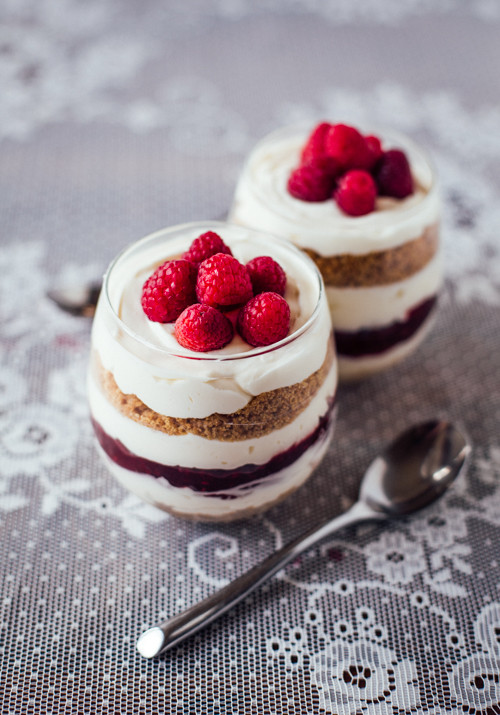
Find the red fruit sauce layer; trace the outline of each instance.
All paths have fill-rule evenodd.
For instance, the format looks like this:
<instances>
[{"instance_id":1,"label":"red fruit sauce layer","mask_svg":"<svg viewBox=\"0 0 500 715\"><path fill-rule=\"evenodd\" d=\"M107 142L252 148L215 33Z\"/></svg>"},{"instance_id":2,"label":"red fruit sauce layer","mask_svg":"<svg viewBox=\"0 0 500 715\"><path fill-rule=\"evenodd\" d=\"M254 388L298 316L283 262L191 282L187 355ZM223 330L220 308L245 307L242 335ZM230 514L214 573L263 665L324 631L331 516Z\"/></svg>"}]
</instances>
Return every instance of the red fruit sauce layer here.
<instances>
[{"instance_id":1,"label":"red fruit sauce layer","mask_svg":"<svg viewBox=\"0 0 500 715\"><path fill-rule=\"evenodd\" d=\"M410 310L406 320L395 322L385 327L376 329L364 329L354 332L338 330L334 331L337 354L352 357L358 357L379 354L410 338L422 325L434 307L437 301L437 296L433 296Z\"/></svg>"},{"instance_id":2,"label":"red fruit sauce layer","mask_svg":"<svg viewBox=\"0 0 500 715\"><path fill-rule=\"evenodd\" d=\"M207 470L166 465L137 456L125 447L121 441L110 437L93 418L92 422L99 444L111 460L121 467L137 473L147 474L156 478L163 477L175 488L186 488L209 495L213 492L221 492L252 483L280 471L292 464L315 443L326 436L334 418L333 401L327 412L321 419L317 427L309 436L282 452L276 455L266 464L246 464L232 470L215 469ZM225 498L237 498L231 495L216 495Z\"/></svg>"}]
</instances>

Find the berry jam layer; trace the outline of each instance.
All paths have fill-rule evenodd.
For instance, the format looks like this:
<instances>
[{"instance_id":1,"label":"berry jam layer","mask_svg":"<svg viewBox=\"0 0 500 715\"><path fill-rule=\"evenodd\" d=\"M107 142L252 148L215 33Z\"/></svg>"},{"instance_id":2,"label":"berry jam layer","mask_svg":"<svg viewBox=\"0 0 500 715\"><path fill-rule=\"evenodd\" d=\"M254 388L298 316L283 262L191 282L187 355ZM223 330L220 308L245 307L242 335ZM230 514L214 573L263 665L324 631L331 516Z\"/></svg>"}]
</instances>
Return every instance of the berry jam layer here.
<instances>
[{"instance_id":1,"label":"berry jam layer","mask_svg":"<svg viewBox=\"0 0 500 715\"><path fill-rule=\"evenodd\" d=\"M172 487L185 488L208 495L215 494L220 497L221 493L247 485L253 488L257 482L290 466L315 444L323 440L332 427L334 416L333 401L328 411L320 420L315 430L302 440L274 456L266 464L244 464L237 468L228 470L220 469L205 470L166 465L139 456L133 453L119 440L112 437L106 433L95 419L92 420L97 440L106 454L114 463L127 470L167 480Z\"/></svg>"},{"instance_id":2,"label":"berry jam layer","mask_svg":"<svg viewBox=\"0 0 500 715\"><path fill-rule=\"evenodd\" d=\"M415 307L408 312L406 320L395 322L382 328L366 329L355 331L335 330L335 342L339 356L360 357L370 355L378 355L411 338L424 323L431 313L437 302L437 296L432 296Z\"/></svg>"}]
</instances>

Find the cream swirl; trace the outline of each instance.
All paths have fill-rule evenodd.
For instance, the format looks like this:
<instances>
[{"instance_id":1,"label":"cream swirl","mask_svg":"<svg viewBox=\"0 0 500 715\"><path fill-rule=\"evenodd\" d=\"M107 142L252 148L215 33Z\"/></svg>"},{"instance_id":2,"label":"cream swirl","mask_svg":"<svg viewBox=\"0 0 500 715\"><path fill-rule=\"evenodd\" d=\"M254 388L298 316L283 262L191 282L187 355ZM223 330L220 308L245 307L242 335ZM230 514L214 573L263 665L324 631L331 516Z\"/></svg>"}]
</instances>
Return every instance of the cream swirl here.
<instances>
[{"instance_id":1,"label":"cream swirl","mask_svg":"<svg viewBox=\"0 0 500 715\"><path fill-rule=\"evenodd\" d=\"M299 164L300 152L306 141L310 127L290 127L276 131L264 138L251 153L239 179L230 216L231 221L284 236L300 247L313 250L323 256L328 256L347 253L360 254L392 248L422 233L425 228L439 220L439 197L433 170L423 152L408 138L393 134L387 135L384 141L385 148L395 147L402 148L408 156L416 187L412 195L402 200L378 197L374 212L360 217L347 216L341 212L334 201L308 202L296 199L287 191L287 181L292 170Z\"/></svg>"}]
</instances>

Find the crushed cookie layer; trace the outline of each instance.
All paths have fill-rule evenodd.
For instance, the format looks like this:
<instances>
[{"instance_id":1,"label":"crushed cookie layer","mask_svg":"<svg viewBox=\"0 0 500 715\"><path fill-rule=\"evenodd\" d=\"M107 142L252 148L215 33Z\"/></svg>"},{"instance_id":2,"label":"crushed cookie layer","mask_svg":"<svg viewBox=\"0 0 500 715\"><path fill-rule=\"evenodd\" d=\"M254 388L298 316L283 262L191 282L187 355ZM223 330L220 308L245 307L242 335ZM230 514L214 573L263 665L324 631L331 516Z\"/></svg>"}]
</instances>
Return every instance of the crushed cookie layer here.
<instances>
[{"instance_id":1,"label":"crushed cookie layer","mask_svg":"<svg viewBox=\"0 0 500 715\"><path fill-rule=\"evenodd\" d=\"M422 235L401 245L391 249L363 254L344 254L328 256L323 256L310 249L304 249L317 265L327 286L338 287L373 287L391 284L408 278L424 268L437 252L439 241L439 228L437 223L426 228Z\"/></svg>"},{"instance_id":2,"label":"crushed cookie layer","mask_svg":"<svg viewBox=\"0 0 500 715\"><path fill-rule=\"evenodd\" d=\"M95 354L93 368L96 378L109 402L121 413L128 418L149 428L171 435L193 434L211 440L234 442L264 436L291 423L309 404L329 373L334 359L334 345L331 339L324 363L318 370L301 382L285 387L262 393L252 398L245 407L231 414L216 413L204 418L181 418L162 415L148 407L136 395L123 393L117 385L111 372L104 368Z\"/></svg>"}]
</instances>

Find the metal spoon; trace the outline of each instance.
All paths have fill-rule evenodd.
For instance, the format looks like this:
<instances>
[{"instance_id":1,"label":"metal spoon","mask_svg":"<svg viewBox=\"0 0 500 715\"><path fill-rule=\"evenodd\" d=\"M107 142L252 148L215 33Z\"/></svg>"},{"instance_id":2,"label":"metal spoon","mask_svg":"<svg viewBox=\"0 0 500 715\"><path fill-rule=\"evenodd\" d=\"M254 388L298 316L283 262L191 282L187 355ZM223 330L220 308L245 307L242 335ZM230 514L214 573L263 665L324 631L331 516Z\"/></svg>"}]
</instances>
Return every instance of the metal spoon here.
<instances>
[{"instance_id":1,"label":"metal spoon","mask_svg":"<svg viewBox=\"0 0 500 715\"><path fill-rule=\"evenodd\" d=\"M362 480L358 501L346 512L314 527L279 550L223 588L185 611L145 631L137 640L137 649L145 658L152 658L179 643L220 616L275 574L304 551L310 548L319 541L345 527L369 520L387 520L408 515L430 504L443 494L458 475L470 451L470 447L465 437L450 422L434 420L411 428L402 434L383 451L369 466Z\"/></svg>"},{"instance_id":2,"label":"metal spoon","mask_svg":"<svg viewBox=\"0 0 500 715\"><path fill-rule=\"evenodd\" d=\"M88 284L81 284L70 286L59 287L48 291L47 295L58 307L72 315L86 317L93 317L102 286L101 282L96 281Z\"/></svg>"}]
</instances>

